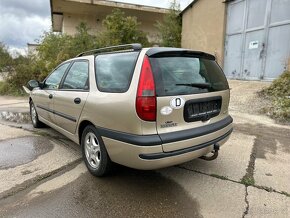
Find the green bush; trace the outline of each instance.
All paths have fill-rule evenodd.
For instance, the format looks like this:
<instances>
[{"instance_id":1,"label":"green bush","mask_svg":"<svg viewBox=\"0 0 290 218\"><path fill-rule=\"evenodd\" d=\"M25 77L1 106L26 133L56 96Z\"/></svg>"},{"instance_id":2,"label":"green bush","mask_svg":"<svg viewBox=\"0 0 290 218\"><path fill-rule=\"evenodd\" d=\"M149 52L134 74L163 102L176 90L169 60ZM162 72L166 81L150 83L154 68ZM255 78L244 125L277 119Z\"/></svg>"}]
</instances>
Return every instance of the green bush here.
<instances>
[{"instance_id":1,"label":"green bush","mask_svg":"<svg viewBox=\"0 0 290 218\"><path fill-rule=\"evenodd\" d=\"M12 86L8 83L3 81L0 81L0 95L4 95L17 96L23 96L27 94L24 91L24 90L16 88L17 87Z\"/></svg>"},{"instance_id":2,"label":"green bush","mask_svg":"<svg viewBox=\"0 0 290 218\"><path fill-rule=\"evenodd\" d=\"M273 118L277 119L278 121L285 122L290 122L290 71L285 71L284 73L280 75L280 77L273 81L271 85L267 88L263 89L260 94L265 97L271 99L272 103L272 105L268 107L263 109L263 111L270 115Z\"/></svg>"}]
</instances>

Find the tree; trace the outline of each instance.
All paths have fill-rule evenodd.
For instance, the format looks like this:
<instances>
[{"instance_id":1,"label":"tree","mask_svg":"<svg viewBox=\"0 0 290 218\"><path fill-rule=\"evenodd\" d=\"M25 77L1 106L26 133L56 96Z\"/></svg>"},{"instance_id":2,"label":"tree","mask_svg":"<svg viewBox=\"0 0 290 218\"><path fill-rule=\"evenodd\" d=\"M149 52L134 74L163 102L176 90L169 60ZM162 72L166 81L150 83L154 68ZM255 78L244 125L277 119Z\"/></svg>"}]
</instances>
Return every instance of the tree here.
<instances>
[{"instance_id":1,"label":"tree","mask_svg":"<svg viewBox=\"0 0 290 218\"><path fill-rule=\"evenodd\" d=\"M161 22L157 21L156 27L159 29L162 42L162 46L171 47L181 47L181 37L182 23L182 19L180 15L180 6L177 2L176 0L173 0L169 11L164 17L163 22Z\"/></svg>"},{"instance_id":2,"label":"tree","mask_svg":"<svg viewBox=\"0 0 290 218\"><path fill-rule=\"evenodd\" d=\"M80 53L85 51L94 49L99 48L98 39L97 41L97 36L93 35L92 35L89 33L90 29L87 25L86 23L82 22L76 27L77 32L72 38L70 44L70 48L71 48L69 52L71 57L72 55L73 57Z\"/></svg>"},{"instance_id":3,"label":"tree","mask_svg":"<svg viewBox=\"0 0 290 218\"><path fill-rule=\"evenodd\" d=\"M103 26L107 29L101 34L100 40L100 44L107 46L114 45L124 44L128 44L137 42L142 44L144 46L148 46L149 44L148 40L146 36L146 33L138 29L140 25L138 22L136 17L128 16L126 17L124 12L123 12L119 9L114 9L111 14L107 16L103 22Z\"/></svg>"},{"instance_id":4,"label":"tree","mask_svg":"<svg viewBox=\"0 0 290 218\"><path fill-rule=\"evenodd\" d=\"M45 68L44 70L43 68L44 74L46 74L63 61L69 58L70 58L68 51L69 45L72 38L72 37L65 34L57 34L53 32L45 32L43 36L41 38L39 44L41 45L37 48L38 54L36 58L38 62L43 62L42 64Z\"/></svg>"},{"instance_id":5,"label":"tree","mask_svg":"<svg viewBox=\"0 0 290 218\"><path fill-rule=\"evenodd\" d=\"M0 43L0 72L6 72L10 69L7 68L11 67L12 63L12 58L9 53L8 50L8 49L1 41Z\"/></svg>"},{"instance_id":6,"label":"tree","mask_svg":"<svg viewBox=\"0 0 290 218\"><path fill-rule=\"evenodd\" d=\"M57 34L53 32L45 32L40 41L40 46L37 48L38 54L36 58L34 66L37 71L43 69L39 73L40 77L38 78L41 80L45 78L49 72L51 72L55 67L61 63L66 60L74 57L78 54L84 51L93 49L99 47L97 41L97 37L89 34L89 29L85 23L81 22L76 28L77 32L74 36L70 36L65 34Z\"/></svg>"}]
</instances>

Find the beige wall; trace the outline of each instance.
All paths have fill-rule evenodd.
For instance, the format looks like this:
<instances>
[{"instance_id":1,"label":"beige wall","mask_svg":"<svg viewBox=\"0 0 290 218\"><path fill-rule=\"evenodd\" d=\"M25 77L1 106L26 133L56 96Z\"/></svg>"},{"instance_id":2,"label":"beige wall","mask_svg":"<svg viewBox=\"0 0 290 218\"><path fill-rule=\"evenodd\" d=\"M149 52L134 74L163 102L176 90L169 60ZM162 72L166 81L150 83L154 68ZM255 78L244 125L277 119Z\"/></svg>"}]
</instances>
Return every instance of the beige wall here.
<instances>
[{"instance_id":1,"label":"beige wall","mask_svg":"<svg viewBox=\"0 0 290 218\"><path fill-rule=\"evenodd\" d=\"M212 54L216 56L218 62L221 66L223 65L224 47L225 25L226 18L225 14L226 8L226 4L222 2L225 0L198 0L192 7L183 12L182 22L182 47L191 49L196 50L204 51Z\"/></svg>"},{"instance_id":2,"label":"beige wall","mask_svg":"<svg viewBox=\"0 0 290 218\"><path fill-rule=\"evenodd\" d=\"M88 15L80 14L76 14L64 13L63 16L63 21L62 32L67 34L72 35L76 33L76 26L78 26L81 22L85 22L88 26L90 28L90 32L91 34L95 34L103 29L102 22L104 18L105 20L105 16ZM141 23L140 28L140 29L147 33L148 38L149 42L156 43L160 41L158 37L158 30L155 26L155 22L143 20L137 19L139 20L137 21ZM162 19L161 15L160 17L160 21Z\"/></svg>"},{"instance_id":3,"label":"beige wall","mask_svg":"<svg viewBox=\"0 0 290 218\"><path fill-rule=\"evenodd\" d=\"M74 14L64 13L63 16L63 21L62 32L70 35L74 35L76 32L76 28L81 22L85 22L88 26L90 29L89 33L94 34L96 33L102 29L102 20L99 18L93 15L88 15Z\"/></svg>"}]
</instances>

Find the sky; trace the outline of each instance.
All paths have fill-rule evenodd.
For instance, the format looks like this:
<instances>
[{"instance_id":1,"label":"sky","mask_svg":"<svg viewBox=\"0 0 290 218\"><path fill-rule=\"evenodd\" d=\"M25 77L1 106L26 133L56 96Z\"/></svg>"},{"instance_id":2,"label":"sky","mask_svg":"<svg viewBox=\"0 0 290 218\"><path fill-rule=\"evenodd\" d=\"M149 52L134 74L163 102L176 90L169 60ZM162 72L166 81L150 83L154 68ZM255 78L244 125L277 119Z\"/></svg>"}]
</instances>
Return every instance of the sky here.
<instances>
[{"instance_id":1,"label":"sky","mask_svg":"<svg viewBox=\"0 0 290 218\"><path fill-rule=\"evenodd\" d=\"M50 30L51 26L50 9L49 0L0 0L0 42L2 42L8 46L10 53L14 54L18 53L25 54L27 46L27 43L35 43L35 40L39 39L43 32ZM170 4L170 0L115 0L115 1L154 6L167 8ZM186 7L192 0L179 0L182 9Z\"/></svg>"}]
</instances>

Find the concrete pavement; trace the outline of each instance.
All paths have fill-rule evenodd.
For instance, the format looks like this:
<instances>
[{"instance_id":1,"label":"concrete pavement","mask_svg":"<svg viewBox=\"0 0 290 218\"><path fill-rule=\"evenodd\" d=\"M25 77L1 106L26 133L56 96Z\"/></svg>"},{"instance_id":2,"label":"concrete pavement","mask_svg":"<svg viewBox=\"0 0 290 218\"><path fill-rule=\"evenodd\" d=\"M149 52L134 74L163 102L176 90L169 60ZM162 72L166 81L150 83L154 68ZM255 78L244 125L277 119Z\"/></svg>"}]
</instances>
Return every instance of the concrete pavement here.
<instances>
[{"instance_id":1,"label":"concrete pavement","mask_svg":"<svg viewBox=\"0 0 290 218\"><path fill-rule=\"evenodd\" d=\"M249 209L248 214L244 217L256 217L271 218L275 217L288 218L290 214L290 198L286 196L271 192L266 192L263 190L257 189L253 187L249 187L247 193L248 191L247 198Z\"/></svg>"},{"instance_id":2,"label":"concrete pavement","mask_svg":"<svg viewBox=\"0 0 290 218\"><path fill-rule=\"evenodd\" d=\"M80 160L80 152L66 146L58 140L43 136L37 135L34 133L8 126L0 125L0 132L10 132L14 131L13 134L4 136L0 134L1 141L0 142L0 150L1 154L0 159L0 199L8 196L12 194L28 187L32 184L61 170L65 167Z\"/></svg>"}]
</instances>

